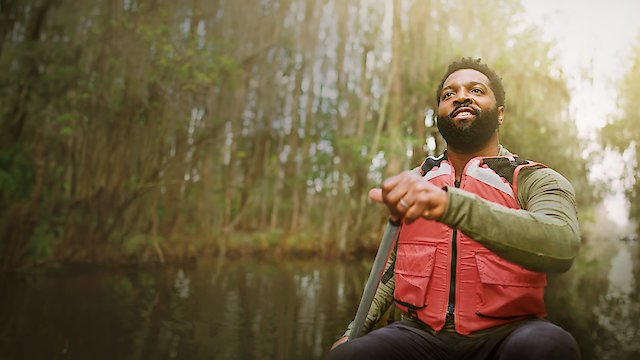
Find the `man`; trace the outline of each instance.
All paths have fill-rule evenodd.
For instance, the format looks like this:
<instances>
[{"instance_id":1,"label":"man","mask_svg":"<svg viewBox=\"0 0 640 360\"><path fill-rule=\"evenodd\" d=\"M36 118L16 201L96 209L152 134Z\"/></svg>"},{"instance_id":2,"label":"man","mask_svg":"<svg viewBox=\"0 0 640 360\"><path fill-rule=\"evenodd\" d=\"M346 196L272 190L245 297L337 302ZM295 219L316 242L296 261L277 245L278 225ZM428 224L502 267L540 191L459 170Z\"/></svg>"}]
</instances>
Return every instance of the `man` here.
<instances>
[{"instance_id":1,"label":"man","mask_svg":"<svg viewBox=\"0 0 640 360\"><path fill-rule=\"evenodd\" d=\"M580 245L574 190L564 177L543 165L517 158L498 143L498 128L503 123L505 94L500 76L479 60L465 58L450 65L438 88L437 127L447 143L447 150L439 157L429 157L419 168L385 179L380 189L372 189L369 195L374 201L385 204L390 212L390 221L402 224L395 249L388 262L384 277L377 291L362 332L369 332L393 301L403 313L401 320L347 342L352 323L343 337L335 343L327 357L336 359L580 359L579 350L572 335L544 319L546 315L543 298L547 272L562 272L569 269Z\"/></svg>"}]
</instances>

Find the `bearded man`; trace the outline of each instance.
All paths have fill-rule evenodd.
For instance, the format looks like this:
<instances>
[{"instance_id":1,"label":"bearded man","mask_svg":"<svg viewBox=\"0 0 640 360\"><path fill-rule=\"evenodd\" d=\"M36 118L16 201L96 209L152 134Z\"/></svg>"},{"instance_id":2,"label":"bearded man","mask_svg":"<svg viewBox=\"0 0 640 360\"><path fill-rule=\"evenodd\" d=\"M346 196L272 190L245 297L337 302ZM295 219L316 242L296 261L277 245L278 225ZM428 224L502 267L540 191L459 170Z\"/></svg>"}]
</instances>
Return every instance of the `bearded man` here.
<instances>
[{"instance_id":1,"label":"bearded man","mask_svg":"<svg viewBox=\"0 0 640 360\"><path fill-rule=\"evenodd\" d=\"M385 179L380 189L372 189L369 195L374 201L387 205L391 222L401 226L395 249L388 260L385 272L364 325L365 336L347 341L353 322L327 355L333 359L580 359L577 343L569 333L545 319L544 291L547 273L568 271L577 253L580 243L574 189L563 176L539 163L518 158L498 143L498 130L504 119L505 93L500 76L478 59L464 58L449 65L437 91L437 127L447 144L447 150L440 157L428 157L419 168ZM393 302L402 312L402 319L379 329L370 331Z\"/></svg>"}]
</instances>

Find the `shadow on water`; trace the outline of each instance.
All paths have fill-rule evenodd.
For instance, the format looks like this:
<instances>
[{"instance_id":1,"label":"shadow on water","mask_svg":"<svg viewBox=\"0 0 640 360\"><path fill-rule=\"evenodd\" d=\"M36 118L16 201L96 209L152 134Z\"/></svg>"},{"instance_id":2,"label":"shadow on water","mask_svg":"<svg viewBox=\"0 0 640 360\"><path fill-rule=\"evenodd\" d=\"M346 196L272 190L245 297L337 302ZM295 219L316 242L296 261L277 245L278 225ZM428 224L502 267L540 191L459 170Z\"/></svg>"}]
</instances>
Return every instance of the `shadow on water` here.
<instances>
[{"instance_id":1,"label":"shadow on water","mask_svg":"<svg viewBox=\"0 0 640 360\"><path fill-rule=\"evenodd\" d=\"M37 274L3 275L0 280L0 358L97 359L320 359L344 328L355 312L370 265L370 260L345 262L300 260L266 261L244 259L200 264L192 268L164 268L136 271L117 271L101 269L76 268ZM610 242L585 246L571 271L562 275L550 277L547 299L550 319L572 332L579 343L584 359L635 359L640 357L640 251L637 242Z\"/></svg>"}]
</instances>

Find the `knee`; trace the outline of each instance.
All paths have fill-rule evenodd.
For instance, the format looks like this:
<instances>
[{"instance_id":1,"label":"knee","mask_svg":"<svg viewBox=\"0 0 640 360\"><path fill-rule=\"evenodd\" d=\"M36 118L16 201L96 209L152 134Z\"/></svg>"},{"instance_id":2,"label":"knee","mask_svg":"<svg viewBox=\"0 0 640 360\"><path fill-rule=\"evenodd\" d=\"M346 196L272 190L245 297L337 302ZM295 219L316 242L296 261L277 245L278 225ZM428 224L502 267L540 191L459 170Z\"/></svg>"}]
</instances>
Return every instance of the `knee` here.
<instances>
[{"instance_id":1,"label":"knee","mask_svg":"<svg viewBox=\"0 0 640 360\"><path fill-rule=\"evenodd\" d=\"M516 330L504 340L500 354L499 359L557 359L580 360L580 355L579 349L575 340L571 334L556 325L546 322L536 322L529 325L526 325Z\"/></svg>"},{"instance_id":2,"label":"knee","mask_svg":"<svg viewBox=\"0 0 640 360\"><path fill-rule=\"evenodd\" d=\"M326 357L326 360L336 360L357 359L361 357L361 350L358 343L354 341L350 341L342 344L329 351Z\"/></svg>"}]
</instances>

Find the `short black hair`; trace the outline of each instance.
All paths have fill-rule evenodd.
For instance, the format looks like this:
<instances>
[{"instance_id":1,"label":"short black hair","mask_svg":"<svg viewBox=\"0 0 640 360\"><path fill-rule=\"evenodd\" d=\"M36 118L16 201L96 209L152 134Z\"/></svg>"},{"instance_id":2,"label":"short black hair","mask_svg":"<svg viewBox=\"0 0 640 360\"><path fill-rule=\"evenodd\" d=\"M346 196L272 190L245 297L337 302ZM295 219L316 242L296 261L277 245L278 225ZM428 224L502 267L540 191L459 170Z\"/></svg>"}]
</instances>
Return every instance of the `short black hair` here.
<instances>
[{"instance_id":1,"label":"short black hair","mask_svg":"<svg viewBox=\"0 0 640 360\"><path fill-rule=\"evenodd\" d=\"M483 63L480 58L474 59L470 57L465 57L453 62L448 66L447 71L444 76L443 76L436 92L437 104L440 104L440 97L444 83L451 74L459 70L468 69L472 69L481 72L488 78L490 87L496 98L496 106L504 106L505 98L506 94L503 86L501 77L492 69L487 65Z\"/></svg>"}]
</instances>

